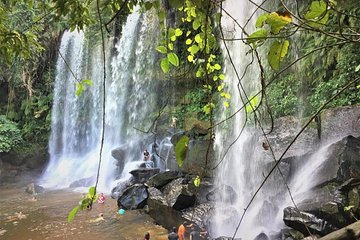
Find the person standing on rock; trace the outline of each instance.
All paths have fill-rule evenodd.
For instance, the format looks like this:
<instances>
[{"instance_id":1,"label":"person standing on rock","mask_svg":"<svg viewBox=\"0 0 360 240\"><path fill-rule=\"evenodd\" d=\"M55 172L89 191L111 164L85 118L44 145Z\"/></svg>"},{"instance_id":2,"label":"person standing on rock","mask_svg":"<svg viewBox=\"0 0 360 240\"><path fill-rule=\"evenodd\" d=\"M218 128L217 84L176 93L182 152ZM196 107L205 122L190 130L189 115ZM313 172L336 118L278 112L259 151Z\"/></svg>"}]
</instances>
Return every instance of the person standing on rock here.
<instances>
[{"instance_id":1,"label":"person standing on rock","mask_svg":"<svg viewBox=\"0 0 360 240\"><path fill-rule=\"evenodd\" d=\"M168 235L168 240L178 240L179 238L177 233L176 232L176 227L173 227L172 230Z\"/></svg>"}]
</instances>

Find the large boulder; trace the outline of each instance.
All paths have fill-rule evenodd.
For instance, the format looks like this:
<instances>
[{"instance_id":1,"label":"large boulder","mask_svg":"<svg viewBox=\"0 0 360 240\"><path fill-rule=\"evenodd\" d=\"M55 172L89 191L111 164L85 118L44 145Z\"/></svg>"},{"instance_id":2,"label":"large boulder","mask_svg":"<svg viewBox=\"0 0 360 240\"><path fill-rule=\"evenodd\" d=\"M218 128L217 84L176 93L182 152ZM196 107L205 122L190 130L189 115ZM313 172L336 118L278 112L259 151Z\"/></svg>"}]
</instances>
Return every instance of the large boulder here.
<instances>
[{"instance_id":1,"label":"large boulder","mask_svg":"<svg viewBox=\"0 0 360 240\"><path fill-rule=\"evenodd\" d=\"M134 178L133 177L129 177L131 178L118 182L117 184L111 191L111 197L114 199L118 199L118 198L125 190L126 189L134 184L135 184Z\"/></svg>"},{"instance_id":2,"label":"large boulder","mask_svg":"<svg viewBox=\"0 0 360 240\"><path fill-rule=\"evenodd\" d=\"M356 138L352 136L348 136L329 146L326 151L327 153L326 160L322 162L322 165L318 168L319 170L317 174L318 176L318 185L324 185L330 182L340 184L352 178L360 178L360 138Z\"/></svg>"},{"instance_id":3,"label":"large boulder","mask_svg":"<svg viewBox=\"0 0 360 240\"><path fill-rule=\"evenodd\" d=\"M147 187L142 184L135 184L125 190L122 195L120 195L117 201L118 206L119 208L128 209L139 209L143 208L146 204L146 203L148 196Z\"/></svg>"},{"instance_id":4,"label":"large boulder","mask_svg":"<svg viewBox=\"0 0 360 240\"><path fill-rule=\"evenodd\" d=\"M128 146L124 145L121 146L112 150L111 153L112 157L115 159L116 159L116 165L118 168L118 172L121 173L123 171L125 164L127 156L127 152Z\"/></svg>"},{"instance_id":5,"label":"large boulder","mask_svg":"<svg viewBox=\"0 0 360 240\"><path fill-rule=\"evenodd\" d=\"M215 159L216 159L214 150L212 142L205 140L189 140L188 148L181 170L186 173L194 175L203 175L205 169L205 176L213 177L215 173L214 170L212 170L215 164Z\"/></svg>"},{"instance_id":6,"label":"large boulder","mask_svg":"<svg viewBox=\"0 0 360 240\"><path fill-rule=\"evenodd\" d=\"M149 187L151 188L148 188L149 196L147 203L149 208L149 215L159 224L163 226L168 229L170 229L174 226L178 226L186 219L182 217L182 216L181 212L176 210L170 206L168 204L163 194L159 189L153 187Z\"/></svg>"},{"instance_id":7,"label":"large boulder","mask_svg":"<svg viewBox=\"0 0 360 240\"><path fill-rule=\"evenodd\" d=\"M326 221L322 219L318 218L314 215L303 211L301 211L293 207L286 207L283 212L284 213L283 218L284 221L286 225L294 229L299 231L305 235L309 235L309 231L312 233L316 233L321 235L325 235L335 230L336 230L336 228Z\"/></svg>"},{"instance_id":8,"label":"large boulder","mask_svg":"<svg viewBox=\"0 0 360 240\"><path fill-rule=\"evenodd\" d=\"M178 178L183 177L183 173L178 171L166 171L154 175L148 179L148 180L146 183L147 186L151 187L160 188L167 184L173 180Z\"/></svg>"},{"instance_id":9,"label":"large boulder","mask_svg":"<svg viewBox=\"0 0 360 240\"><path fill-rule=\"evenodd\" d=\"M193 206L196 200L195 195L188 190L188 186L187 184L183 184L183 178L179 178L172 181L167 185L163 188L163 194L168 204L168 205L177 210L180 210Z\"/></svg>"},{"instance_id":10,"label":"large boulder","mask_svg":"<svg viewBox=\"0 0 360 240\"><path fill-rule=\"evenodd\" d=\"M34 183L31 183L27 185L25 189L26 192L30 194L36 195L37 194L42 193L46 190L44 188L39 185L38 185Z\"/></svg>"},{"instance_id":11,"label":"large boulder","mask_svg":"<svg viewBox=\"0 0 360 240\"><path fill-rule=\"evenodd\" d=\"M160 169L158 168L137 168L139 169L135 169L131 171L130 172L130 173L133 177L134 182L137 183L144 183L151 177L160 172Z\"/></svg>"}]
</instances>

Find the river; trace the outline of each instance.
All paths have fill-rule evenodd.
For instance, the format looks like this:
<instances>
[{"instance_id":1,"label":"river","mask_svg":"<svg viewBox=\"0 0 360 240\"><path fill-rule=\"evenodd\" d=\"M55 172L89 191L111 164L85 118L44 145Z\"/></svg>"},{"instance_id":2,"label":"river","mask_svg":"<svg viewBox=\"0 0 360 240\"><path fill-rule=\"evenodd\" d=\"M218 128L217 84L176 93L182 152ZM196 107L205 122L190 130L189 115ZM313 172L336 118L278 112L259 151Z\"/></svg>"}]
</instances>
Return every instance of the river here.
<instances>
[{"instance_id":1,"label":"river","mask_svg":"<svg viewBox=\"0 0 360 240\"><path fill-rule=\"evenodd\" d=\"M152 218L140 210L131 210L122 215L117 214L117 206L116 201L107 196L105 204L101 204L95 203L92 210L80 211L71 223L67 223L67 215L78 202L83 194L69 190L48 190L35 196L28 194L25 190L27 184L34 180L30 177L24 177L0 182L0 239L13 240L71 239L82 240L102 239L113 240L124 240L143 239L144 233L148 231L152 239L164 240L167 239L167 230L160 226L155 224ZM98 216L102 212L104 220L99 220Z\"/></svg>"}]
</instances>

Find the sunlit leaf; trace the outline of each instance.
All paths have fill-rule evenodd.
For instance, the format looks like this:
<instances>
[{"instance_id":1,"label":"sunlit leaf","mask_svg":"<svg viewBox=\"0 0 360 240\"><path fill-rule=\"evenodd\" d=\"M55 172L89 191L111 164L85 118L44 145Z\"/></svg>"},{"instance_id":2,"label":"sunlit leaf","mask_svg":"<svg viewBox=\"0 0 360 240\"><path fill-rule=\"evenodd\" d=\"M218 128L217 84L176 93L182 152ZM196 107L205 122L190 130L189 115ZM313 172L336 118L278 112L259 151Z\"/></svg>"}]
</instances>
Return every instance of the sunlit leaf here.
<instances>
[{"instance_id":1,"label":"sunlit leaf","mask_svg":"<svg viewBox=\"0 0 360 240\"><path fill-rule=\"evenodd\" d=\"M89 188L88 192L91 198L95 195L95 186L94 188L93 186Z\"/></svg>"},{"instance_id":2,"label":"sunlit leaf","mask_svg":"<svg viewBox=\"0 0 360 240\"><path fill-rule=\"evenodd\" d=\"M192 42L192 40L191 39L187 39L186 41L186 45L190 45Z\"/></svg>"},{"instance_id":3,"label":"sunlit leaf","mask_svg":"<svg viewBox=\"0 0 360 240\"><path fill-rule=\"evenodd\" d=\"M193 62L194 60L194 59L193 55L188 55L187 59L188 59L189 62Z\"/></svg>"},{"instance_id":4,"label":"sunlit leaf","mask_svg":"<svg viewBox=\"0 0 360 240\"><path fill-rule=\"evenodd\" d=\"M177 55L178 54L176 54L172 52L173 53L168 53L167 56L167 58L171 64L175 66L179 66L179 59Z\"/></svg>"},{"instance_id":5,"label":"sunlit leaf","mask_svg":"<svg viewBox=\"0 0 360 240\"><path fill-rule=\"evenodd\" d=\"M90 86L94 85L93 84L93 82L91 80L87 79L83 80L82 82Z\"/></svg>"},{"instance_id":6,"label":"sunlit leaf","mask_svg":"<svg viewBox=\"0 0 360 240\"><path fill-rule=\"evenodd\" d=\"M249 98L251 99L250 101L246 106L246 111L247 113L251 113L253 110L253 109L257 108L257 106L259 103L259 96L257 95L254 97Z\"/></svg>"},{"instance_id":7,"label":"sunlit leaf","mask_svg":"<svg viewBox=\"0 0 360 240\"><path fill-rule=\"evenodd\" d=\"M198 46L194 44L195 45L190 46L187 50L193 55L194 55L199 51L199 47Z\"/></svg>"},{"instance_id":8,"label":"sunlit leaf","mask_svg":"<svg viewBox=\"0 0 360 240\"><path fill-rule=\"evenodd\" d=\"M168 73L169 71L169 62L168 58L163 58L161 61L161 68L164 73Z\"/></svg>"},{"instance_id":9,"label":"sunlit leaf","mask_svg":"<svg viewBox=\"0 0 360 240\"><path fill-rule=\"evenodd\" d=\"M194 20L192 25L194 30L196 30L201 26L201 22L196 19Z\"/></svg>"},{"instance_id":10,"label":"sunlit leaf","mask_svg":"<svg viewBox=\"0 0 360 240\"><path fill-rule=\"evenodd\" d=\"M225 108L229 108L229 103L230 102L226 101L223 103Z\"/></svg>"},{"instance_id":11,"label":"sunlit leaf","mask_svg":"<svg viewBox=\"0 0 360 240\"><path fill-rule=\"evenodd\" d=\"M72 209L68 215L67 222L68 220L68 224L69 223L73 220L77 213L79 209L79 206L76 206L76 207Z\"/></svg>"},{"instance_id":12,"label":"sunlit leaf","mask_svg":"<svg viewBox=\"0 0 360 240\"><path fill-rule=\"evenodd\" d=\"M259 28L263 27L264 24L267 19L269 14L267 13L261 15L257 18L256 23L257 24L255 24L257 28Z\"/></svg>"},{"instance_id":13,"label":"sunlit leaf","mask_svg":"<svg viewBox=\"0 0 360 240\"><path fill-rule=\"evenodd\" d=\"M77 85L77 89L75 94L77 95L75 96L80 96L82 93L84 88L82 83L80 82L79 82L75 85Z\"/></svg>"},{"instance_id":14,"label":"sunlit leaf","mask_svg":"<svg viewBox=\"0 0 360 240\"><path fill-rule=\"evenodd\" d=\"M268 34L268 30L264 29L259 29L261 30L258 30L248 36L247 42L249 43L253 43L261 41L261 42L265 41Z\"/></svg>"},{"instance_id":15,"label":"sunlit leaf","mask_svg":"<svg viewBox=\"0 0 360 240\"><path fill-rule=\"evenodd\" d=\"M161 53L166 54L167 52L167 48L164 46L160 46L156 47L156 50Z\"/></svg>"},{"instance_id":16,"label":"sunlit leaf","mask_svg":"<svg viewBox=\"0 0 360 240\"><path fill-rule=\"evenodd\" d=\"M329 14L328 7L327 3L322 0L314 0L311 4L309 11L304 15L305 19L310 21L312 21L308 23L310 26L318 28L326 24L329 18Z\"/></svg>"},{"instance_id":17,"label":"sunlit leaf","mask_svg":"<svg viewBox=\"0 0 360 240\"><path fill-rule=\"evenodd\" d=\"M222 67L218 64L215 64L214 67L215 70L220 70L221 68Z\"/></svg>"},{"instance_id":18,"label":"sunlit leaf","mask_svg":"<svg viewBox=\"0 0 360 240\"><path fill-rule=\"evenodd\" d=\"M175 36L177 36L177 37L182 35L183 33L181 29L177 28L176 30L175 28Z\"/></svg>"},{"instance_id":19,"label":"sunlit leaf","mask_svg":"<svg viewBox=\"0 0 360 240\"><path fill-rule=\"evenodd\" d=\"M174 47L173 43L168 43L168 47L170 51L171 50L172 52L173 48L173 45Z\"/></svg>"},{"instance_id":20,"label":"sunlit leaf","mask_svg":"<svg viewBox=\"0 0 360 240\"><path fill-rule=\"evenodd\" d=\"M224 80L225 79L225 75L224 74L220 74L219 77L220 80Z\"/></svg>"},{"instance_id":21,"label":"sunlit leaf","mask_svg":"<svg viewBox=\"0 0 360 240\"><path fill-rule=\"evenodd\" d=\"M277 34L287 25L292 22L292 21L291 17L286 16L282 16L275 12L273 12L269 14L266 20L266 22L271 28L271 33L276 34Z\"/></svg>"},{"instance_id":22,"label":"sunlit leaf","mask_svg":"<svg viewBox=\"0 0 360 240\"><path fill-rule=\"evenodd\" d=\"M197 34L195 37L195 42L200 43L203 41L203 40L200 34Z\"/></svg>"},{"instance_id":23,"label":"sunlit leaf","mask_svg":"<svg viewBox=\"0 0 360 240\"><path fill-rule=\"evenodd\" d=\"M285 57L288 51L289 43L289 42L290 41L286 40L281 43L279 41L275 41L271 46L268 55L268 61L270 65L275 71L279 70L280 66L280 63L281 59Z\"/></svg>"},{"instance_id":24,"label":"sunlit leaf","mask_svg":"<svg viewBox=\"0 0 360 240\"><path fill-rule=\"evenodd\" d=\"M189 141L189 137L187 136L182 136L176 144L175 147L175 154L177 162L180 167L183 165L184 160L185 160L188 148Z\"/></svg>"},{"instance_id":25,"label":"sunlit leaf","mask_svg":"<svg viewBox=\"0 0 360 240\"><path fill-rule=\"evenodd\" d=\"M194 185L195 187L199 187L200 185L200 178L198 175L194 180Z\"/></svg>"}]
</instances>

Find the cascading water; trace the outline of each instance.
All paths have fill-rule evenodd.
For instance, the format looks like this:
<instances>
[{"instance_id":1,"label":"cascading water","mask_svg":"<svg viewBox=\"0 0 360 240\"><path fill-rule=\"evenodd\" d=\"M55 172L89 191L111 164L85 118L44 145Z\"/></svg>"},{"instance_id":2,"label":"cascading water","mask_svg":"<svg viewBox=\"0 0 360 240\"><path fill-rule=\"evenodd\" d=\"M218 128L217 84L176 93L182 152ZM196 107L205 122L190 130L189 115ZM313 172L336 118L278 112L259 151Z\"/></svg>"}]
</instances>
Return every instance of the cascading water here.
<instances>
[{"instance_id":1,"label":"cascading water","mask_svg":"<svg viewBox=\"0 0 360 240\"><path fill-rule=\"evenodd\" d=\"M257 162L253 146L252 134L248 129L242 130L245 120L244 112L238 114L227 122L233 131L225 133L224 128L216 130L215 148L219 154L219 159L224 158L218 168L216 181L218 188L222 190L220 199L217 205L211 228L215 236L233 236L242 213L254 190L254 187L260 178L256 179L254 178L258 173L259 164ZM228 42L224 45L223 50L225 57L225 72L228 86L231 90L233 111L242 106L242 101L245 97L244 90L246 91L246 96L249 98L256 89L256 83L259 78L259 74L251 68L245 68L253 60L249 57L244 57L249 50L243 42L239 41ZM247 1L235 1L229 0L225 2L223 7L227 13L236 19L239 24L243 26L253 12L253 5ZM234 20L229 17L224 16L222 24L225 38L239 38L243 37L241 28L235 24ZM236 236L246 239L253 237L258 231L250 219L254 220L254 216L247 216L241 226ZM236 193L236 197L229 201L223 201L229 193L229 188L223 186L230 186ZM246 69L246 73L241 82L245 87L245 89L241 89L238 78L242 76ZM226 47L228 48L232 61L230 61ZM253 208L249 210L248 215L250 215ZM233 68L232 63L236 68L236 73ZM243 131L239 139L238 136ZM227 116L221 116L222 119ZM231 146L228 150L227 146Z\"/></svg>"},{"instance_id":2,"label":"cascading water","mask_svg":"<svg viewBox=\"0 0 360 240\"><path fill-rule=\"evenodd\" d=\"M45 186L61 188L69 187L72 182L82 179L94 183L99 159L102 125L103 73L102 52L100 44L94 48L94 43L84 37L84 33L66 31L62 38L56 69L57 73L55 82L54 99L52 115L52 131L49 144L50 162L42 178ZM139 149L140 131L135 130L134 127L145 130L151 126L150 113L155 111L161 101L160 97L156 94L159 84L155 77L156 52L154 51L158 35L157 21L154 13L141 14L136 11L129 15L123 28L121 37L115 47L116 51L113 58L106 60L112 63L107 66L105 113L105 132L103 156L100 174L99 190L104 191L110 191L112 182L116 179L115 168L115 162L111 155L111 150L122 145L126 145L129 152L126 162L141 160L142 149ZM90 79L93 85L85 89L81 95L77 97L75 84L77 80ZM134 164L130 164L125 168L135 168Z\"/></svg>"}]
</instances>

